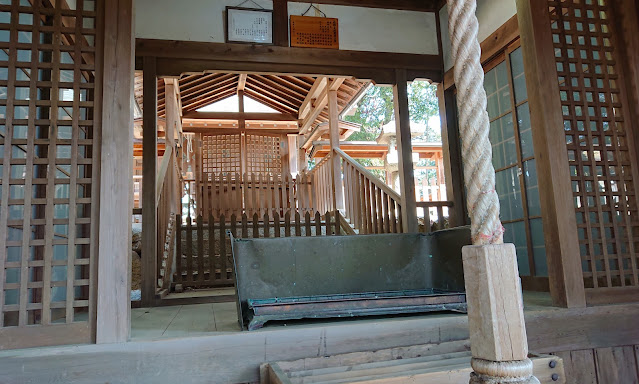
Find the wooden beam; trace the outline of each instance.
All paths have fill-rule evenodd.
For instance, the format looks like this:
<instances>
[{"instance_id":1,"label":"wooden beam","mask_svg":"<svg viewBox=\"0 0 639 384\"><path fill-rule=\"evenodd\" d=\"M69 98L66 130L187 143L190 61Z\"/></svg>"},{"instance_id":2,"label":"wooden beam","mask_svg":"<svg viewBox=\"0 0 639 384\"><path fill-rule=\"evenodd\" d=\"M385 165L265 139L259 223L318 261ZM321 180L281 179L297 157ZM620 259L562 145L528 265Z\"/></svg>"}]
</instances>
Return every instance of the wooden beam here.
<instances>
[{"instance_id":1,"label":"wooden beam","mask_svg":"<svg viewBox=\"0 0 639 384\"><path fill-rule=\"evenodd\" d=\"M315 122L320 115L325 109L329 102L328 97L328 90L337 90L345 80L344 78L334 78L330 83L330 87L328 83L324 87L312 106L305 119L302 120L300 131L303 134L307 132Z\"/></svg>"},{"instance_id":2,"label":"wooden beam","mask_svg":"<svg viewBox=\"0 0 639 384\"><path fill-rule=\"evenodd\" d=\"M404 232L411 233L418 232L414 176L413 171L409 108L408 103L407 78L405 70L400 69L396 71L396 80L393 87L395 120L396 124L396 136L399 159L400 192L402 210L401 210Z\"/></svg>"},{"instance_id":3,"label":"wooden beam","mask_svg":"<svg viewBox=\"0 0 639 384\"><path fill-rule=\"evenodd\" d=\"M442 59L437 55L410 54L304 48L248 45L241 44L176 41L165 40L136 39L136 57L157 56L158 76L174 76L191 72L195 73L215 71L240 73L247 72L274 74L299 74L317 76L329 75L355 77L359 79L371 79L378 83L391 84L394 79L394 68L406 69L408 79L425 78L437 83L442 81ZM141 69L141 59L138 63Z\"/></svg>"},{"instance_id":4,"label":"wooden beam","mask_svg":"<svg viewBox=\"0 0 639 384\"><path fill-rule=\"evenodd\" d=\"M277 46L289 47L288 14L288 0L273 0L273 44Z\"/></svg>"},{"instance_id":5,"label":"wooden beam","mask_svg":"<svg viewBox=\"0 0 639 384\"><path fill-rule=\"evenodd\" d=\"M269 134L278 135L297 134L299 130L295 129L281 129L277 128L273 129L253 128L255 129L238 127L232 128L198 127L191 127L189 126L184 128L184 132L191 133L198 133L210 135L211 134L235 134L239 133L252 134Z\"/></svg>"},{"instance_id":6,"label":"wooden beam","mask_svg":"<svg viewBox=\"0 0 639 384\"><path fill-rule=\"evenodd\" d=\"M157 230L158 222L156 205L157 145L157 89L156 62L155 57L144 57L144 63L143 82L144 86L143 109L143 193L142 216L143 220L142 229L142 275L141 298L142 306L150 306L154 305L157 282L156 276L157 266Z\"/></svg>"},{"instance_id":7,"label":"wooden beam","mask_svg":"<svg viewBox=\"0 0 639 384\"><path fill-rule=\"evenodd\" d=\"M296 116L289 114L265 112L205 112L189 111L184 113L183 117L186 119L198 119L221 120L253 120L270 121L299 122Z\"/></svg>"},{"instance_id":8,"label":"wooden beam","mask_svg":"<svg viewBox=\"0 0 639 384\"><path fill-rule=\"evenodd\" d=\"M332 86L328 93L329 125L329 135L331 151L331 161L332 165L331 169L332 179L333 205L333 210L344 209L344 202L341 167L341 158L333 151L340 148L339 139L339 113L337 99L337 92ZM333 82L331 86L335 83Z\"/></svg>"},{"instance_id":9,"label":"wooden beam","mask_svg":"<svg viewBox=\"0 0 639 384\"><path fill-rule=\"evenodd\" d=\"M318 77L315 81L313 85L307 94L299 109L298 113L299 119L304 119L312 108L314 102L319 96L325 88L329 80L325 77Z\"/></svg>"},{"instance_id":10,"label":"wooden beam","mask_svg":"<svg viewBox=\"0 0 639 384\"><path fill-rule=\"evenodd\" d=\"M391 1L385 0L320 0L318 1L314 1L315 4L322 4L359 7L389 9L428 12L436 12L439 8L439 0L395 0Z\"/></svg>"},{"instance_id":11,"label":"wooden beam","mask_svg":"<svg viewBox=\"0 0 639 384\"><path fill-rule=\"evenodd\" d=\"M243 91L244 91L248 75L245 73L241 73L239 76L238 84L237 89L238 92Z\"/></svg>"},{"instance_id":12,"label":"wooden beam","mask_svg":"<svg viewBox=\"0 0 639 384\"><path fill-rule=\"evenodd\" d=\"M550 22L548 6L536 0L517 0L517 12L530 109L534 149L536 162L549 275L550 291L555 306L582 307L586 304L578 235L565 135L564 131L556 127L563 127L563 119Z\"/></svg>"},{"instance_id":13,"label":"wooden beam","mask_svg":"<svg viewBox=\"0 0 639 384\"><path fill-rule=\"evenodd\" d=\"M114 5L104 8L104 50L102 112L100 171L100 201L99 220L98 271L96 342L101 343L127 342L130 332L131 242L131 213L133 205L132 198L133 132L131 128L133 112L130 100L133 87L134 46L133 15L133 0L116 0Z\"/></svg>"}]
</instances>

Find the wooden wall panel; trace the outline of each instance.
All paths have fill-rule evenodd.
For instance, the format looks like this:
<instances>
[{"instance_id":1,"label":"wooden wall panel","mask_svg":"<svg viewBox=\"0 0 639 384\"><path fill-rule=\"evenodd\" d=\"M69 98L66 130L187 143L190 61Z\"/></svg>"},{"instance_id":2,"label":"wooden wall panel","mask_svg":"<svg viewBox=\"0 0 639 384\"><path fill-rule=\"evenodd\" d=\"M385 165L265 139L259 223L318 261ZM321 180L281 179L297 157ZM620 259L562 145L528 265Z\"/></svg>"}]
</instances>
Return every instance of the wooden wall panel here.
<instances>
[{"instance_id":1,"label":"wooden wall panel","mask_svg":"<svg viewBox=\"0 0 639 384\"><path fill-rule=\"evenodd\" d=\"M564 365L567 384L635 384L639 383L639 367L637 357L638 345L631 346L622 346L558 352L554 354L562 358Z\"/></svg>"}]
</instances>

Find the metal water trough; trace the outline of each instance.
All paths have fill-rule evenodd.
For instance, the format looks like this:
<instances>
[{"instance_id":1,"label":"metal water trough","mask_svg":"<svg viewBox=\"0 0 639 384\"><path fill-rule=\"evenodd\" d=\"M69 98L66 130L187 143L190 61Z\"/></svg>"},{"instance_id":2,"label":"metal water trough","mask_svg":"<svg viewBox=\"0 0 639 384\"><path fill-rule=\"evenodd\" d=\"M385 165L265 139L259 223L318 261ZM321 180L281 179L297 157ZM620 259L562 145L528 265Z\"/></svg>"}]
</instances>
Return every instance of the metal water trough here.
<instances>
[{"instance_id":1,"label":"metal water trough","mask_svg":"<svg viewBox=\"0 0 639 384\"><path fill-rule=\"evenodd\" d=\"M395 234L274 238L266 239L231 239L239 314L242 329L254 330L262 327L266 321L311 318L344 317L410 313L449 310L466 311L461 250L462 246L470 244L470 231L467 226L425 234Z\"/></svg>"}]
</instances>

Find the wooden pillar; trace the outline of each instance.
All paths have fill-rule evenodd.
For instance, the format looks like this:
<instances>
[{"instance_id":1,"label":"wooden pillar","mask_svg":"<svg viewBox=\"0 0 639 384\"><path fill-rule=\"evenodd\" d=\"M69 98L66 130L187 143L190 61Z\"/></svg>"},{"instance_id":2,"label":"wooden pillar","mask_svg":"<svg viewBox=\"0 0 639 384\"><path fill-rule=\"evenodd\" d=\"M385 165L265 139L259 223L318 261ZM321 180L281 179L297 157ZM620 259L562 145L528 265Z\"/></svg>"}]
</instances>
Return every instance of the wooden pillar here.
<instances>
[{"instance_id":1,"label":"wooden pillar","mask_svg":"<svg viewBox=\"0 0 639 384\"><path fill-rule=\"evenodd\" d=\"M550 291L554 305L568 307L585 307L585 294L575 211L574 206L565 134L563 130L563 119L548 7L546 3L535 0L517 0L517 14L520 30L529 103L534 147L549 275Z\"/></svg>"},{"instance_id":2,"label":"wooden pillar","mask_svg":"<svg viewBox=\"0 0 639 384\"><path fill-rule=\"evenodd\" d=\"M337 98L337 91L333 89L328 89L329 130L329 135L331 151L340 147L339 140L339 114ZM344 209L344 203L342 179L341 168L341 158L335 152L331 152L331 160L332 166L331 170L332 174L333 206L333 210Z\"/></svg>"},{"instance_id":3,"label":"wooden pillar","mask_svg":"<svg viewBox=\"0 0 639 384\"><path fill-rule=\"evenodd\" d=\"M157 90L156 57L143 57L143 85L144 89L143 102L143 180L142 227L141 299L143 306L153 306L155 301L155 295L157 283L156 275L157 267L157 237L158 223L156 202L157 152Z\"/></svg>"},{"instance_id":4,"label":"wooden pillar","mask_svg":"<svg viewBox=\"0 0 639 384\"><path fill-rule=\"evenodd\" d=\"M170 184L169 189L170 187L169 196L176 196L178 192L177 189L176 181L173 177L175 167L174 163L178 157L178 153L176 149L176 136L178 129L178 123L180 119L180 116L178 112L178 99L179 85L177 79L167 78L165 81L166 117L165 138L166 147L172 147L174 150L173 160L169 166L169 172L171 176L167 180ZM171 203L170 211L172 214L176 213L177 208L176 203L176 198L170 199Z\"/></svg>"},{"instance_id":5,"label":"wooden pillar","mask_svg":"<svg viewBox=\"0 0 639 384\"><path fill-rule=\"evenodd\" d=\"M201 134L196 133L193 140L194 162L194 174L196 193L196 208L195 213L196 217L201 214L203 215L203 191L202 184L203 180L202 167L202 145Z\"/></svg>"},{"instance_id":6,"label":"wooden pillar","mask_svg":"<svg viewBox=\"0 0 639 384\"><path fill-rule=\"evenodd\" d=\"M397 69L395 83L393 87L396 128L396 136L399 159L398 164L399 169L400 189L402 212L402 219L404 231L408 233L418 232L415 190L414 176L412 158L412 149L407 87L407 77L406 70L402 69Z\"/></svg>"},{"instance_id":7,"label":"wooden pillar","mask_svg":"<svg viewBox=\"0 0 639 384\"><path fill-rule=\"evenodd\" d=\"M288 142L289 154L289 169L291 174L298 174L298 167L299 149L298 145L297 140L298 135L288 135L287 138Z\"/></svg>"},{"instance_id":8,"label":"wooden pillar","mask_svg":"<svg viewBox=\"0 0 639 384\"><path fill-rule=\"evenodd\" d=\"M133 132L132 128L133 114L131 103L133 84L134 60L133 0L115 0L113 6L105 7L104 34L103 90L101 142L100 153L100 198L98 260L96 343L127 342L130 332L131 242L131 215L133 203L132 183L133 147Z\"/></svg>"},{"instance_id":9,"label":"wooden pillar","mask_svg":"<svg viewBox=\"0 0 639 384\"><path fill-rule=\"evenodd\" d=\"M290 160L289 162L290 154L289 141L287 135L283 135L279 137L281 142L280 146L281 162L282 166L281 173L282 175L286 175L291 172L290 167Z\"/></svg>"},{"instance_id":10,"label":"wooden pillar","mask_svg":"<svg viewBox=\"0 0 639 384\"><path fill-rule=\"evenodd\" d=\"M302 135L298 135L297 137L298 159L298 173L301 173L307 170L308 166L308 160L306 154L306 150L302 148L301 147L304 141L304 136Z\"/></svg>"},{"instance_id":11,"label":"wooden pillar","mask_svg":"<svg viewBox=\"0 0 639 384\"><path fill-rule=\"evenodd\" d=\"M450 214L451 226L459 226L468 224L467 219L466 207L464 193L464 187L460 141L458 136L457 121L457 113L455 103L455 95L453 89L445 90L444 85L440 83L437 87L437 93L439 104L440 117L442 132L443 164L446 183L446 193L448 201L453 201L454 208Z\"/></svg>"}]
</instances>

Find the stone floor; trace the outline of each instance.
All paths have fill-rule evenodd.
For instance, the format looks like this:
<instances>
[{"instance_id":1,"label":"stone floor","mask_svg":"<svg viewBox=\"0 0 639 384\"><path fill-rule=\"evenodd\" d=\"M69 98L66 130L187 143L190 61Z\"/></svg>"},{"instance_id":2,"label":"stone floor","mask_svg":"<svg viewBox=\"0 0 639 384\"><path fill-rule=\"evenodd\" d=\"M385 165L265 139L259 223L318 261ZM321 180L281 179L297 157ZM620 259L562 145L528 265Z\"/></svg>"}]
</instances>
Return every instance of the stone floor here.
<instances>
[{"instance_id":1,"label":"stone floor","mask_svg":"<svg viewBox=\"0 0 639 384\"><path fill-rule=\"evenodd\" d=\"M132 309L131 332L132 341L185 337L189 336L208 335L219 333L239 332L240 328L238 324L236 302L231 302L218 303L196 304ZM301 321L270 323L266 325L264 329L270 329L287 326L295 327L304 326L315 326L322 323L335 322L381 320L377 317L373 319L364 318L348 319L305 320ZM548 309L552 307L549 293L529 292L524 292L525 310L533 310ZM196 297L234 294L234 288L221 288L223 289L193 291L169 295L173 297ZM460 314L448 313L411 315L407 317L438 316L464 316Z\"/></svg>"}]
</instances>

